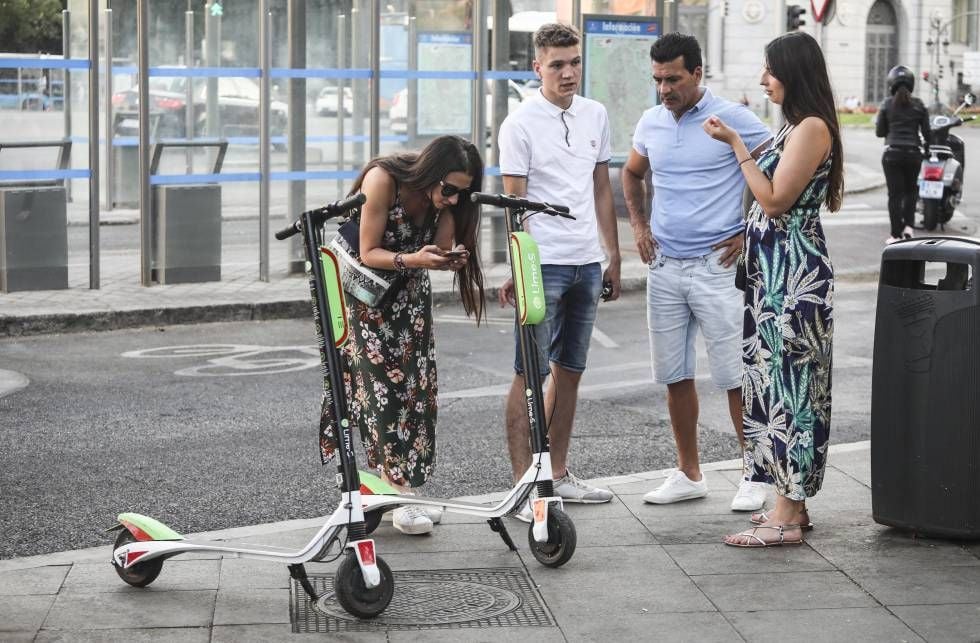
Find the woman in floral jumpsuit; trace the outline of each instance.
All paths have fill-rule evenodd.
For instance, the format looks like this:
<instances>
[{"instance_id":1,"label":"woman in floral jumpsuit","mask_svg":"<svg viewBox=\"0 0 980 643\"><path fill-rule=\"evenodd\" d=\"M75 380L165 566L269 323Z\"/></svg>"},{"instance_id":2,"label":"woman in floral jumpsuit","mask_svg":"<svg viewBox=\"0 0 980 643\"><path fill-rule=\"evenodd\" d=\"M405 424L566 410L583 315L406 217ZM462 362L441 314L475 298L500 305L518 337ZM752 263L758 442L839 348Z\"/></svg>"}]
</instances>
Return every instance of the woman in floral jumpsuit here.
<instances>
[{"instance_id":1,"label":"woman in floral jumpsuit","mask_svg":"<svg viewBox=\"0 0 980 643\"><path fill-rule=\"evenodd\" d=\"M484 165L475 146L455 135L435 138L422 152L381 157L369 162L355 182L350 193L362 192L368 198L359 213L359 258L365 266L398 275L400 286L375 307L347 296L350 338L342 350L349 415L359 428L370 466L380 471L382 477L405 493L425 483L434 470L437 409L437 384L430 281L427 270L450 270L456 273L455 279L465 311L480 320L485 306L482 274L477 253L478 207L468 196L481 188ZM428 533L441 514L412 504L394 511L393 523L402 533ZM325 407L321 420L320 445L324 462L332 456L336 447L336 430Z\"/></svg>"},{"instance_id":2,"label":"woman in floral jumpsuit","mask_svg":"<svg viewBox=\"0 0 980 643\"><path fill-rule=\"evenodd\" d=\"M744 548L802 543L802 531L811 527L804 501L819 492L825 469L831 413L831 381L833 272L819 216L821 204L833 212L840 208L843 190L843 157L835 104L823 56L815 40L806 33L792 32L773 40L766 48L766 65L761 82L771 102L781 105L787 124L755 163L737 134L715 117L707 120L704 128L713 138L731 144L755 201L747 218L744 254L746 273L743 355L743 408L745 436L754 462L753 480L774 483L778 499L773 510L751 516L757 526L725 538L727 544Z\"/></svg>"}]
</instances>

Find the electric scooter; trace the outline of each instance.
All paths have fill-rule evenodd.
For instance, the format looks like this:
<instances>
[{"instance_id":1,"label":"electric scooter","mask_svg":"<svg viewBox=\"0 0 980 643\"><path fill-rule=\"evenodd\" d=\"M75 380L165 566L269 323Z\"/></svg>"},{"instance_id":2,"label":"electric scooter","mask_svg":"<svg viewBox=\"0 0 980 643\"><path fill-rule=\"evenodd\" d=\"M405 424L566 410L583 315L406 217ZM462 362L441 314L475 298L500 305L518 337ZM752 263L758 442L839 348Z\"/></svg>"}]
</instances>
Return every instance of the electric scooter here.
<instances>
[{"instance_id":1,"label":"electric scooter","mask_svg":"<svg viewBox=\"0 0 980 643\"><path fill-rule=\"evenodd\" d=\"M512 514L523 507L534 488L538 495L532 502L533 520L528 530L528 546L537 561L548 567L558 567L569 561L574 553L577 541L575 528L571 518L564 512L562 498L554 494L551 462L538 355L530 327L543 320L546 309L537 243L522 229L525 217L540 213L574 219L565 206L535 202L510 196L474 193L470 196L474 202L505 208L511 265L516 301L515 313L519 326L520 354L524 365L526 405L533 456L531 466L498 504L492 506L456 500L407 495L401 495L383 480L366 472L361 471L363 509L368 534L378 527L385 512L409 504L441 508L447 511L485 518L493 531L498 533L510 550L517 551L501 518Z\"/></svg>"},{"instance_id":2,"label":"electric scooter","mask_svg":"<svg viewBox=\"0 0 980 643\"><path fill-rule=\"evenodd\" d=\"M345 555L334 576L333 586L335 598L346 611L359 618L372 618L382 613L390 603L394 590L393 574L383 559L376 554L374 540L368 537L362 505L361 488L353 450L354 441L348 417L338 348L347 338L346 313L337 260L329 250L322 248L321 229L325 221L345 214L366 201L363 193L302 214L298 220L275 235L280 241L299 233L303 235L313 314L322 367L324 395L338 425L338 485L342 491L339 504L310 542L296 552L258 545L236 546L216 541L190 540L155 519L135 513L122 513L113 529L120 531L113 548L111 562L120 579L135 587L145 587L157 578L166 559L183 553L205 551L236 555L240 557L286 563L291 576L299 582L312 601L320 599L306 574L304 562L330 560ZM346 536L336 554L331 551L345 530Z\"/></svg>"},{"instance_id":3,"label":"electric scooter","mask_svg":"<svg viewBox=\"0 0 980 643\"><path fill-rule=\"evenodd\" d=\"M930 121L931 142L930 147L930 157L922 162L919 177L919 196L922 202L923 226L928 232L948 222L952 217L962 197L965 161L964 141L950 132L951 128L959 126L968 121L974 120L975 116L960 117L959 112L965 107L974 103L974 95L967 93L963 102L951 115L934 115Z\"/></svg>"}]
</instances>

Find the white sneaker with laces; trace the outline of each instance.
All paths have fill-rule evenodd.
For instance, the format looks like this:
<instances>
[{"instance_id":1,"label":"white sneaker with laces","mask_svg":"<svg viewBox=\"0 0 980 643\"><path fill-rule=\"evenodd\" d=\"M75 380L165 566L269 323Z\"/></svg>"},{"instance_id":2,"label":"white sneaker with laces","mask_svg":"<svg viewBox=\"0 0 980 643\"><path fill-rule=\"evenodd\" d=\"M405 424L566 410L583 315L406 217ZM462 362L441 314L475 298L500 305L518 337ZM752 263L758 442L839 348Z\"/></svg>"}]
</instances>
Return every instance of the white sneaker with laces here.
<instances>
[{"instance_id":1,"label":"white sneaker with laces","mask_svg":"<svg viewBox=\"0 0 980 643\"><path fill-rule=\"evenodd\" d=\"M427 514L426 509L420 505L411 504L395 509L392 514L393 527L404 534L416 535L427 534L433 532L433 522Z\"/></svg>"},{"instance_id":2,"label":"white sneaker with laces","mask_svg":"<svg viewBox=\"0 0 980 643\"><path fill-rule=\"evenodd\" d=\"M704 497L709 493L704 475L699 481L691 481L681 470L674 470L659 487L643 496L644 502L655 504L667 504Z\"/></svg>"},{"instance_id":3,"label":"white sneaker with laces","mask_svg":"<svg viewBox=\"0 0 980 643\"><path fill-rule=\"evenodd\" d=\"M732 511L756 511L760 509L765 505L767 484L759 482L753 482L743 479L740 483L738 490L731 504Z\"/></svg>"},{"instance_id":4,"label":"white sneaker with laces","mask_svg":"<svg viewBox=\"0 0 980 643\"><path fill-rule=\"evenodd\" d=\"M554 489L555 495L562 497L565 502L592 504L611 502L614 493L605 489L593 487L574 476L568 469L566 473L563 477L554 481Z\"/></svg>"}]
</instances>

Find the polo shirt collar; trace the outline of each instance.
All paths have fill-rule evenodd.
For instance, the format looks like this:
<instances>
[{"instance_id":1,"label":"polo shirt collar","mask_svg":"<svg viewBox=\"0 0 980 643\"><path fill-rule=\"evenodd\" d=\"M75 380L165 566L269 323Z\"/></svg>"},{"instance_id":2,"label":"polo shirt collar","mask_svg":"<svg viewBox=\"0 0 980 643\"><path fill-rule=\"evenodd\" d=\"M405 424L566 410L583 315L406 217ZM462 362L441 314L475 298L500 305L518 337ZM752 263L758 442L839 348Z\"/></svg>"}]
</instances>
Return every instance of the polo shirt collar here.
<instances>
[{"instance_id":1,"label":"polo shirt collar","mask_svg":"<svg viewBox=\"0 0 980 643\"><path fill-rule=\"evenodd\" d=\"M713 100L713 96L710 90L707 86L701 86L704 91L702 96L700 99L690 111L693 112L698 112L702 110Z\"/></svg>"},{"instance_id":2,"label":"polo shirt collar","mask_svg":"<svg viewBox=\"0 0 980 643\"><path fill-rule=\"evenodd\" d=\"M714 99L713 95L707 86L700 86L700 89L704 90L702 95L698 102L688 110L685 114L695 114L705 109ZM664 109L664 113L670 116L672 121L677 122L677 120L669 110Z\"/></svg>"},{"instance_id":3,"label":"polo shirt collar","mask_svg":"<svg viewBox=\"0 0 980 643\"><path fill-rule=\"evenodd\" d=\"M538 90L538 96L548 114L554 117L559 117L562 112L575 116L576 114L576 108L579 103L579 96L576 94L573 98L571 105L567 109L563 109L550 101L544 96L540 88Z\"/></svg>"}]
</instances>

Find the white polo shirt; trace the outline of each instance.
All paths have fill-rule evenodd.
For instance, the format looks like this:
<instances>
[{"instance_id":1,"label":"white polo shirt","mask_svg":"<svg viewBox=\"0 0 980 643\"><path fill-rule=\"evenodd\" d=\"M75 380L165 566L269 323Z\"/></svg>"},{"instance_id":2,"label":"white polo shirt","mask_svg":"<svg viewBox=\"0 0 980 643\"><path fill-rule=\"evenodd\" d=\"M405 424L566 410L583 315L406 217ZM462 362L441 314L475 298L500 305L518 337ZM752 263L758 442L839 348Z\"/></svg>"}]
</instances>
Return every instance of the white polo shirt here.
<instances>
[{"instance_id":1,"label":"white polo shirt","mask_svg":"<svg viewBox=\"0 0 980 643\"><path fill-rule=\"evenodd\" d=\"M593 173L597 164L608 162L611 156L609 119L605 107L596 101L576 95L568 109L564 110L547 100L539 91L505 119L499 131L500 169L503 175L527 178L527 196L529 200L565 205L576 220L536 213L526 221L526 228L538 244L542 264L579 265L603 261L606 257L600 242L595 206Z\"/></svg>"}]
</instances>

